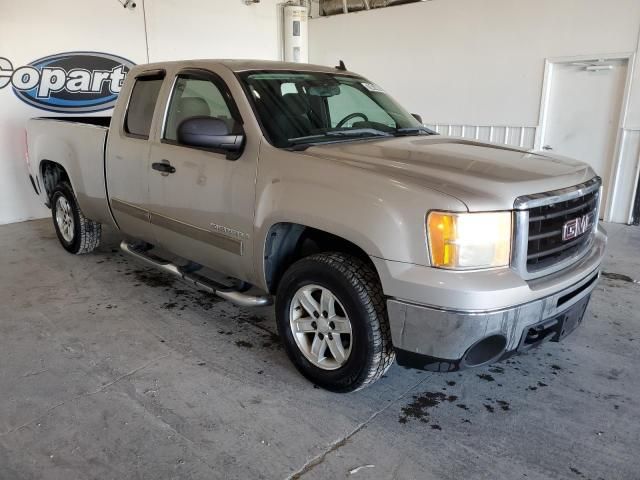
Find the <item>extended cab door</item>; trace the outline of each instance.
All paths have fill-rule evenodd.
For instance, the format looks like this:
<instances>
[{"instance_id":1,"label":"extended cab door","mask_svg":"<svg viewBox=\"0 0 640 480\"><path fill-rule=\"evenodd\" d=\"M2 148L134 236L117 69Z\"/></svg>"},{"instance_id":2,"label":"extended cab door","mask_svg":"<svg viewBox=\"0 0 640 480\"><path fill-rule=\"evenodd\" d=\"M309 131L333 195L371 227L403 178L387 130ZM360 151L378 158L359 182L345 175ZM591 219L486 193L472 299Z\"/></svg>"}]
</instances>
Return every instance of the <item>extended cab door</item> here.
<instances>
[{"instance_id":1,"label":"extended cab door","mask_svg":"<svg viewBox=\"0 0 640 480\"><path fill-rule=\"evenodd\" d=\"M258 145L257 139L246 139L246 145L240 155L230 159L226 153L181 145L177 133L179 124L189 117L202 116L215 117L224 120L232 131L243 131L243 122L229 89L222 76L214 71L201 69L186 69L177 72L167 82L173 86L166 92L164 120L158 129L150 151L150 162L152 168L149 179L150 219L154 229L157 244L177 255L239 279L250 281L253 277L252 242Z\"/></svg>"},{"instance_id":2,"label":"extended cab door","mask_svg":"<svg viewBox=\"0 0 640 480\"><path fill-rule=\"evenodd\" d=\"M105 172L110 204L114 217L120 229L128 236L153 243L154 235L149 220L149 139L156 106L165 75L163 71L153 70L138 74L129 88L121 93L129 99L125 105L117 107L113 118L123 118L122 122L117 126L116 122L112 123L105 160Z\"/></svg>"}]
</instances>

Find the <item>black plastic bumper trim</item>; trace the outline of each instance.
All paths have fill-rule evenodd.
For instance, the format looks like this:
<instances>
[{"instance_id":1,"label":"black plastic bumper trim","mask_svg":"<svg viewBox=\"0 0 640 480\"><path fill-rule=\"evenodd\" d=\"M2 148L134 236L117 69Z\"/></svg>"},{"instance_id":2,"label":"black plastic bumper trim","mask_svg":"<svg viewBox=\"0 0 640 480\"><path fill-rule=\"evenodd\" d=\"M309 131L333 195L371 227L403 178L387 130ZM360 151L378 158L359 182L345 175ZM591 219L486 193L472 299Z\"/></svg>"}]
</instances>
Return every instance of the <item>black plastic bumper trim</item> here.
<instances>
[{"instance_id":1,"label":"black plastic bumper trim","mask_svg":"<svg viewBox=\"0 0 640 480\"><path fill-rule=\"evenodd\" d=\"M403 367L437 372L451 372L463 369L461 366L461 359L456 360L440 358L417 353L395 347L396 357L397 364Z\"/></svg>"}]
</instances>

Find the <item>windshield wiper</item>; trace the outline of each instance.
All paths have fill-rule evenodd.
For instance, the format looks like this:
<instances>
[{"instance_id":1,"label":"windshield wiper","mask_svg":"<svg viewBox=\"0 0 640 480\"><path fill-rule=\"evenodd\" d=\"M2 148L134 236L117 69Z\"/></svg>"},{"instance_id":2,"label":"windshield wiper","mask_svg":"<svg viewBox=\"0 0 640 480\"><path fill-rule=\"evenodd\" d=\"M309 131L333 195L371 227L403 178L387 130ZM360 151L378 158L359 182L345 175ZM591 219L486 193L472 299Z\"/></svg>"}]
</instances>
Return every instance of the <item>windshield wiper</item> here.
<instances>
[{"instance_id":1,"label":"windshield wiper","mask_svg":"<svg viewBox=\"0 0 640 480\"><path fill-rule=\"evenodd\" d=\"M321 134L292 138L288 140L292 146L301 147L306 147L310 144L321 143L316 141L329 137L352 138L358 138L377 137L382 136L387 137L394 136L390 133L379 130L367 128L362 128L360 129L354 129L330 131L325 132Z\"/></svg>"},{"instance_id":2,"label":"windshield wiper","mask_svg":"<svg viewBox=\"0 0 640 480\"><path fill-rule=\"evenodd\" d=\"M329 131L324 134L327 136L354 137L379 136L391 136L391 134L387 132L380 130L369 128L360 128L358 129L339 130L333 131Z\"/></svg>"},{"instance_id":3,"label":"windshield wiper","mask_svg":"<svg viewBox=\"0 0 640 480\"><path fill-rule=\"evenodd\" d=\"M415 127L399 128L395 130L395 136L401 136L420 135L424 134L429 135L437 135L438 133L426 127L419 126L421 127Z\"/></svg>"}]
</instances>

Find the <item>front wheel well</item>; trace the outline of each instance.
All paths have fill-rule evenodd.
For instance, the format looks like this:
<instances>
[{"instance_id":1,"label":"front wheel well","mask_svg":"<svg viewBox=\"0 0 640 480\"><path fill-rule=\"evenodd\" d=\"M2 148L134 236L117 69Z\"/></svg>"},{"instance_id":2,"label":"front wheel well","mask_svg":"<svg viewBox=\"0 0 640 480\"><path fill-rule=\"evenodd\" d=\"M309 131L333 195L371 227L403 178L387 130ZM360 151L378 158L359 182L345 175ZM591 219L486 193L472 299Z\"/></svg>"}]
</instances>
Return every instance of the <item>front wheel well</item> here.
<instances>
[{"instance_id":1,"label":"front wheel well","mask_svg":"<svg viewBox=\"0 0 640 480\"><path fill-rule=\"evenodd\" d=\"M54 189L62 181L66 181L70 183L69 177L65 169L58 163L48 160L42 160L40 164L40 172L43 182L45 191L47 195L47 201L46 205L50 208L52 204L50 204Z\"/></svg>"},{"instance_id":2,"label":"front wheel well","mask_svg":"<svg viewBox=\"0 0 640 480\"><path fill-rule=\"evenodd\" d=\"M289 266L301 259L318 253L329 252L339 252L351 255L362 260L376 272L377 271L370 257L364 250L352 242L336 235L311 227L299 224L283 222L272 226L266 238L264 258L264 268L267 286L270 293L276 294L280 280Z\"/></svg>"}]
</instances>

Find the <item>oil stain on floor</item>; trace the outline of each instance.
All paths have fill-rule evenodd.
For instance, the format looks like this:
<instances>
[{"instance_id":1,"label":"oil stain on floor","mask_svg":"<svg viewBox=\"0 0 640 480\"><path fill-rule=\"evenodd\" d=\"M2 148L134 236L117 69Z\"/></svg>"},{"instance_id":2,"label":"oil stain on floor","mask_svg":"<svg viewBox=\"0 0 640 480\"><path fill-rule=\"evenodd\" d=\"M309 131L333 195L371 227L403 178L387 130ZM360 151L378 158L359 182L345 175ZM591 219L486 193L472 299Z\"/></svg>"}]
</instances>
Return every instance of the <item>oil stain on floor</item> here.
<instances>
[{"instance_id":1,"label":"oil stain on floor","mask_svg":"<svg viewBox=\"0 0 640 480\"><path fill-rule=\"evenodd\" d=\"M614 280L637 284L640 283L640 281L632 279L632 278L627 275L617 273L613 272L602 272L601 275L602 277L610 280Z\"/></svg>"},{"instance_id":2,"label":"oil stain on floor","mask_svg":"<svg viewBox=\"0 0 640 480\"><path fill-rule=\"evenodd\" d=\"M401 409L402 413L399 419L399 423L406 424L411 419L415 419L425 423L429 423L429 409L436 406L445 401L450 403L454 402L459 398L455 395L447 395L441 392L425 392L421 394L413 396L413 401ZM433 429L441 430L439 426Z\"/></svg>"},{"instance_id":3,"label":"oil stain on floor","mask_svg":"<svg viewBox=\"0 0 640 480\"><path fill-rule=\"evenodd\" d=\"M398 423L405 424L415 420L429 425L435 430L442 430L448 422L434 421L435 414L438 409L449 403L454 404L454 409L442 414L445 418L450 417L452 412L458 412L462 415L460 421L467 424L475 423L474 416L483 415L512 414L512 405L507 391L503 391L502 386L493 375L486 373L459 372L458 377L466 377L465 381L444 380L443 391L429 391L413 396L413 400L400 408ZM542 368L539 379L530 378L534 374L524 369L520 359L510 359L500 365L492 365L486 370L497 376L509 374L513 384L511 392L522 391L526 392L530 395L534 395L537 390L548 387L552 376L564 371L563 367L555 363L556 359L548 353L546 357L537 357L538 366ZM474 393L481 389L489 389L482 398L476 394L471 395L465 394L465 385L472 386ZM495 395L486 396L489 391Z\"/></svg>"}]
</instances>

